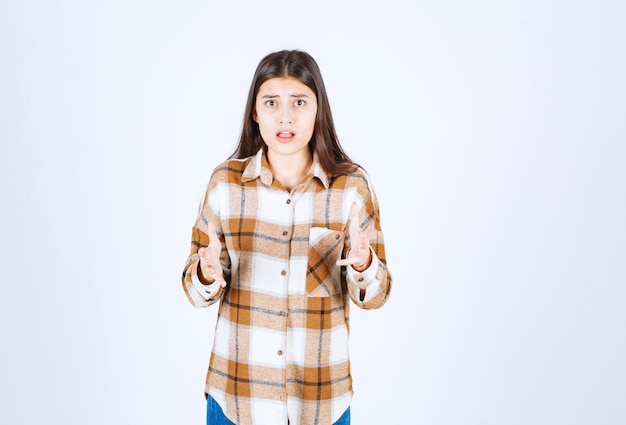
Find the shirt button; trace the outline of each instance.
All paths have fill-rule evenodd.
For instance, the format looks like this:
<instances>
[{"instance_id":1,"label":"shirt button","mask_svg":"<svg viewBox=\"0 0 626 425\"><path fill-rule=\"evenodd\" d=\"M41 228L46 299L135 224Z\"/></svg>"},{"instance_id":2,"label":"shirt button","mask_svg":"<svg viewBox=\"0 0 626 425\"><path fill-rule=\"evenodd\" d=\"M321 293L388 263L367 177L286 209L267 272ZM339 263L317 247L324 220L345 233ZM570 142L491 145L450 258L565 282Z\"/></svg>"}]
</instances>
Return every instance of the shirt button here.
<instances>
[{"instance_id":1,"label":"shirt button","mask_svg":"<svg viewBox=\"0 0 626 425\"><path fill-rule=\"evenodd\" d=\"M356 280L359 282L363 282L364 280L364 278L362 277L360 277Z\"/></svg>"},{"instance_id":2,"label":"shirt button","mask_svg":"<svg viewBox=\"0 0 626 425\"><path fill-rule=\"evenodd\" d=\"M342 237L338 234L336 234L335 237L336 240L338 240Z\"/></svg>"},{"instance_id":3,"label":"shirt button","mask_svg":"<svg viewBox=\"0 0 626 425\"><path fill-rule=\"evenodd\" d=\"M282 232L283 236L287 236L289 232L286 230Z\"/></svg>"},{"instance_id":4,"label":"shirt button","mask_svg":"<svg viewBox=\"0 0 626 425\"><path fill-rule=\"evenodd\" d=\"M283 269L281 272L281 275L284 276L287 274L286 270Z\"/></svg>"},{"instance_id":5,"label":"shirt button","mask_svg":"<svg viewBox=\"0 0 626 425\"><path fill-rule=\"evenodd\" d=\"M278 356L282 356L283 355L283 351L282 350L278 350L277 353Z\"/></svg>"},{"instance_id":6,"label":"shirt button","mask_svg":"<svg viewBox=\"0 0 626 425\"><path fill-rule=\"evenodd\" d=\"M287 315L288 314L284 311L280 311L279 313L280 314L278 315L283 317Z\"/></svg>"},{"instance_id":7,"label":"shirt button","mask_svg":"<svg viewBox=\"0 0 626 425\"><path fill-rule=\"evenodd\" d=\"M292 203L291 202L291 199L287 199L286 202L288 204Z\"/></svg>"}]
</instances>

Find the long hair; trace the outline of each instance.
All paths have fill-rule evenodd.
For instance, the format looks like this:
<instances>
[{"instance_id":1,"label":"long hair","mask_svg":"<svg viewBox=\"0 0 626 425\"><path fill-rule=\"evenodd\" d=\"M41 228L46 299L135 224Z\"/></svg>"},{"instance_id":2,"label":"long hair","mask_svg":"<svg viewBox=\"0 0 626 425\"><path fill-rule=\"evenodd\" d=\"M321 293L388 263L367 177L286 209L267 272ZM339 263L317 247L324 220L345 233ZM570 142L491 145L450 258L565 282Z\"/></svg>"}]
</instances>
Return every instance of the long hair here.
<instances>
[{"instance_id":1,"label":"long hair","mask_svg":"<svg viewBox=\"0 0 626 425\"><path fill-rule=\"evenodd\" d=\"M315 60L306 52L295 50L284 50L278 52L270 53L261 60L255 72L249 91L243 118L242 132L236 149L231 158L242 159L256 154L265 144L261 136L258 124L253 118L256 99L260 86L269 79L276 78L293 77L310 88L317 95L317 111L313 134L309 144L311 151L317 154L320 164L327 172L335 174L346 174L356 169L356 164L349 158L340 145L336 132L329 102L320 70Z\"/></svg>"}]
</instances>

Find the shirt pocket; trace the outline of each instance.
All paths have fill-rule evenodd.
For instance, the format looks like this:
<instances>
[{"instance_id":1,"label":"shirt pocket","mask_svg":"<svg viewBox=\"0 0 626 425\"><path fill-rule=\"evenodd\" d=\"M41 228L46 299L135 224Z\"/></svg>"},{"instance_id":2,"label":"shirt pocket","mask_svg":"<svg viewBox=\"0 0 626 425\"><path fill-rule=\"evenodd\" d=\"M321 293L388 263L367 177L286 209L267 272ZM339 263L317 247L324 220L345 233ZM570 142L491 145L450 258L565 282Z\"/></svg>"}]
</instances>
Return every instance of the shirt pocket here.
<instances>
[{"instance_id":1,"label":"shirt pocket","mask_svg":"<svg viewBox=\"0 0 626 425\"><path fill-rule=\"evenodd\" d=\"M313 297L327 297L341 292L341 267L335 264L340 259L344 243L343 232L329 229L324 227L312 227L309 232L308 261L306 279L306 291L308 296Z\"/></svg>"}]
</instances>

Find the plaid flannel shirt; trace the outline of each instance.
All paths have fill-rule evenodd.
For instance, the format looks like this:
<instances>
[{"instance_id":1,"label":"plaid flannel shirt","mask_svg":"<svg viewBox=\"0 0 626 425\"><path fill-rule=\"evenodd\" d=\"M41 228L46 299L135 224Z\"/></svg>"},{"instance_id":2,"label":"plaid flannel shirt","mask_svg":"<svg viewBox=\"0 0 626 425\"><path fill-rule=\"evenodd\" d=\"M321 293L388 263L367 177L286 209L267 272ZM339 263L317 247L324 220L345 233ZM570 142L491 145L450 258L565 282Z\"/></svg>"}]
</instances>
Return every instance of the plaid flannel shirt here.
<instances>
[{"instance_id":1,"label":"plaid flannel shirt","mask_svg":"<svg viewBox=\"0 0 626 425\"><path fill-rule=\"evenodd\" d=\"M288 423L292 425L333 424L350 405L352 390L348 349L349 321L349 299L362 309L380 308L387 300L391 287L391 275L387 269L377 201L367 174L361 168L348 175L327 175L315 158L307 177L289 194L273 176L264 153L261 149L257 155L243 160L228 160L215 168L200 206L198 217L192 230L191 252L187 260L182 277L184 291L193 306L204 307L220 301L213 348L206 380L205 392L217 400L227 417L236 424L275 425ZM350 267L340 267L335 264L350 249L349 226L351 204L356 201L359 208L361 229L373 221L375 226L370 242L373 253L372 265L360 274ZM208 245L207 225L209 221L215 222L222 245L221 261L228 286L223 289L219 284L203 285L197 277L198 248Z\"/></svg>"}]
</instances>

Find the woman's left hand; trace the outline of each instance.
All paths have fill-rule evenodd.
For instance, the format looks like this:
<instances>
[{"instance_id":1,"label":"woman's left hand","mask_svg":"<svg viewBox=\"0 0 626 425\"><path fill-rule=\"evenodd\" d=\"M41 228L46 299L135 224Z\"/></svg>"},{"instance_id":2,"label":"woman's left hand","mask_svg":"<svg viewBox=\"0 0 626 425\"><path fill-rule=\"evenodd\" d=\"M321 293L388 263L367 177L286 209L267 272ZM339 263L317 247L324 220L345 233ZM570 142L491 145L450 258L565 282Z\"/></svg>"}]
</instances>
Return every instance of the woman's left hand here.
<instances>
[{"instance_id":1,"label":"woman's left hand","mask_svg":"<svg viewBox=\"0 0 626 425\"><path fill-rule=\"evenodd\" d=\"M337 265L342 266L351 266L358 271L363 271L370 266L370 245L369 243L370 237L374 229L374 224L370 223L364 230L360 229L359 211L356 202L354 202L351 207L351 216L349 230L350 239L352 244L349 252L346 258L337 261Z\"/></svg>"}]
</instances>

